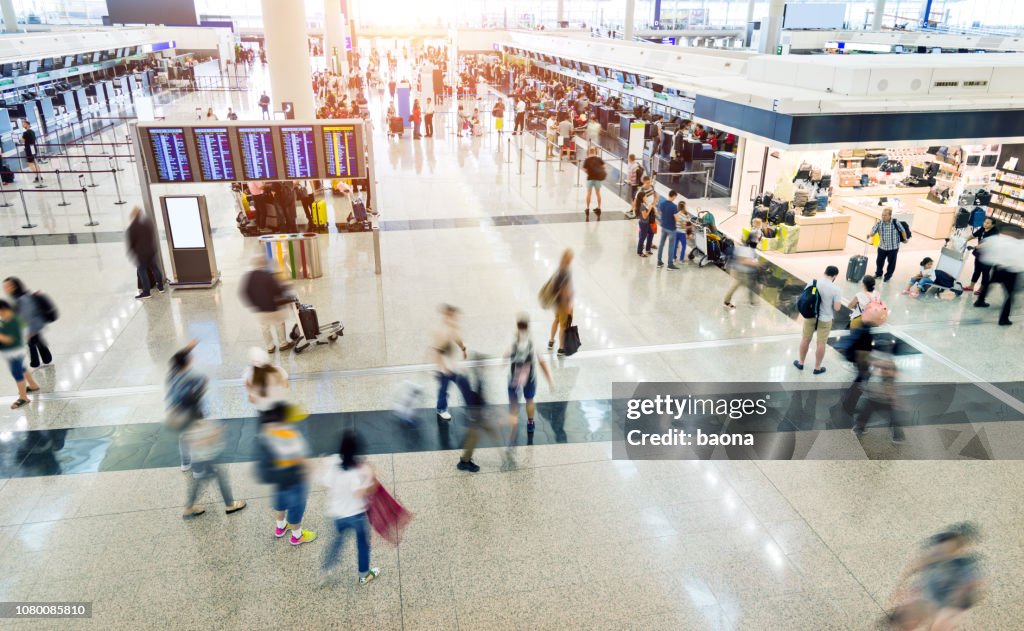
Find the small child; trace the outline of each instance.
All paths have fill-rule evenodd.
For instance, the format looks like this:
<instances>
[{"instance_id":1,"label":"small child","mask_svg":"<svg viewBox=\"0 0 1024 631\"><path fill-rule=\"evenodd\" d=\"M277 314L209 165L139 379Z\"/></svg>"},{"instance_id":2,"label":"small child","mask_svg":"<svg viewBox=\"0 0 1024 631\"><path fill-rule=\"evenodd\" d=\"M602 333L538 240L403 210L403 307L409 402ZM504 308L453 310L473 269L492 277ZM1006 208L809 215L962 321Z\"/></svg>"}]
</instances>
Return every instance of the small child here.
<instances>
[{"instance_id":1,"label":"small child","mask_svg":"<svg viewBox=\"0 0 1024 631\"><path fill-rule=\"evenodd\" d=\"M926 257L920 261L920 272L911 278L906 289L903 290L902 294L917 297L922 293L926 292L931 285L934 284L936 277L934 267L934 261L931 257ZM916 286L920 293L912 293L912 289Z\"/></svg>"}]
</instances>

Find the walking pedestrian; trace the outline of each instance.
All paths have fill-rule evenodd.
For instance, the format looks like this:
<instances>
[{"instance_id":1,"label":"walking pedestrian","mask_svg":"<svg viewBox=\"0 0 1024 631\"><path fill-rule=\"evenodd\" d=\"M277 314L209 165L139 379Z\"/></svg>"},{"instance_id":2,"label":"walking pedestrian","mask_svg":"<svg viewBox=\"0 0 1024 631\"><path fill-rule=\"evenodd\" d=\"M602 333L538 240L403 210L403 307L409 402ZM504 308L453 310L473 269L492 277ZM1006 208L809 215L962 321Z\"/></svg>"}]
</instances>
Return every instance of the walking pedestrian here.
<instances>
[{"instance_id":1,"label":"walking pedestrian","mask_svg":"<svg viewBox=\"0 0 1024 631\"><path fill-rule=\"evenodd\" d=\"M586 220L589 221L590 213L591 193L593 192L596 196L597 204L594 210L595 216L600 222L602 201L601 196L602 183L607 178L607 169L606 164L603 159L599 156L599 149L595 146L590 146L587 151L588 157L584 160L582 167L586 174L586 188L585 212Z\"/></svg>"},{"instance_id":2,"label":"walking pedestrian","mask_svg":"<svg viewBox=\"0 0 1024 631\"><path fill-rule=\"evenodd\" d=\"M346 430L342 435L337 455L325 460L321 480L326 489L326 517L333 522L336 534L327 548L322 566L321 587L328 583L348 531L353 531L356 538L359 584L365 585L376 579L380 572L379 567L370 567L370 526L367 514L367 498L376 490L378 483L373 467L360 459L361 444L353 430Z\"/></svg>"},{"instance_id":3,"label":"walking pedestrian","mask_svg":"<svg viewBox=\"0 0 1024 631\"><path fill-rule=\"evenodd\" d=\"M553 387L552 377L547 363L543 357L539 357L535 352L529 329L529 316L525 312L517 316L515 337L507 356L510 364L508 387L510 422L509 449L514 448L517 442L520 395L525 399L527 420L527 443L532 446L535 429L535 398L537 386L537 366L539 366L548 384L549 388Z\"/></svg>"},{"instance_id":4,"label":"walking pedestrian","mask_svg":"<svg viewBox=\"0 0 1024 631\"><path fill-rule=\"evenodd\" d=\"M548 117L545 123L546 153L546 158L550 159L554 157L558 144L558 126L556 117L552 112Z\"/></svg>"},{"instance_id":5,"label":"walking pedestrian","mask_svg":"<svg viewBox=\"0 0 1024 631\"><path fill-rule=\"evenodd\" d=\"M294 546L314 541L318 533L301 528L301 524L306 508L308 497L307 479L310 472L309 446L294 424L286 422L287 406L280 404L261 416L258 443L260 454L259 464L262 480L274 486L272 501L275 523L274 536L279 539L290 532L289 542Z\"/></svg>"},{"instance_id":6,"label":"walking pedestrian","mask_svg":"<svg viewBox=\"0 0 1024 631\"><path fill-rule=\"evenodd\" d=\"M634 154L629 154L625 168L625 175L627 184L629 185L631 202L636 199L637 193L643 181L644 175L644 171L642 163L638 160ZM632 205L626 214L627 218L635 218L635 213Z\"/></svg>"},{"instance_id":7,"label":"walking pedestrian","mask_svg":"<svg viewBox=\"0 0 1024 631\"><path fill-rule=\"evenodd\" d=\"M673 270L680 269L673 263L674 246L676 235L676 215L678 211L678 206L676 200L678 193L674 190L670 190L667 198L660 201L657 208L661 234L658 247L657 268L665 266L661 258L667 249L666 244L672 249L668 251L668 269Z\"/></svg>"},{"instance_id":8,"label":"walking pedestrian","mask_svg":"<svg viewBox=\"0 0 1024 631\"><path fill-rule=\"evenodd\" d=\"M557 131L559 139L560 149L560 159L566 159L575 160L574 140L573 133L573 127L571 122L567 117L558 123L557 127Z\"/></svg>"},{"instance_id":9,"label":"walking pedestrian","mask_svg":"<svg viewBox=\"0 0 1024 631\"><path fill-rule=\"evenodd\" d=\"M4 291L15 300L15 307L19 317L27 327L27 341L30 357L30 368L39 368L41 362L44 366L52 363L52 356L51 352L42 336L42 331L51 322L50 318L55 318L55 311L48 313L53 307L48 298L38 292L34 293L28 292L21 280L15 277L8 277L4 282Z\"/></svg>"},{"instance_id":10,"label":"walking pedestrian","mask_svg":"<svg viewBox=\"0 0 1024 631\"><path fill-rule=\"evenodd\" d=\"M839 272L837 266L828 265L824 272L824 276L808 283L805 290L810 287L815 295L815 312L813 316L804 315L803 327L798 359L793 361L793 365L799 370L804 370L804 363L812 338L816 336L816 345L814 375L820 375L827 370L822 366L827 346L827 339L831 329L835 313L841 309L842 303L840 289L834 284Z\"/></svg>"},{"instance_id":11,"label":"walking pedestrian","mask_svg":"<svg viewBox=\"0 0 1024 631\"><path fill-rule=\"evenodd\" d=\"M293 301L286 295L286 287L279 282L275 275L266 269L266 260L261 254L253 258L253 268L242 281L242 295L252 309L257 313L267 353L272 353L278 350L284 352L293 348L294 342L286 336L285 328L288 312L285 306ZM277 333L277 346L273 337Z\"/></svg>"},{"instance_id":12,"label":"walking pedestrian","mask_svg":"<svg viewBox=\"0 0 1024 631\"><path fill-rule=\"evenodd\" d=\"M601 126L596 117L592 117L586 124L586 131L588 144L597 148L600 142Z\"/></svg>"},{"instance_id":13,"label":"walking pedestrian","mask_svg":"<svg viewBox=\"0 0 1024 631\"><path fill-rule=\"evenodd\" d=\"M250 365L243 374L243 380L246 387L248 399L262 416L280 405L287 405L290 393L289 378L288 374L283 368L272 364L269 354L262 348L252 347L249 351Z\"/></svg>"},{"instance_id":14,"label":"walking pedestrian","mask_svg":"<svg viewBox=\"0 0 1024 631\"><path fill-rule=\"evenodd\" d=\"M897 391L896 382L898 371L894 358L894 342L890 340L875 340L870 355L870 372L868 378L863 380L860 385L868 401L857 412L856 420L851 430L856 436L861 436L865 433L866 425L875 413L889 417L890 441L895 444L904 443L905 437L900 420L902 402ZM877 381L871 381L871 376L877 377Z\"/></svg>"},{"instance_id":15,"label":"walking pedestrian","mask_svg":"<svg viewBox=\"0 0 1024 631\"><path fill-rule=\"evenodd\" d=\"M657 197L650 176L643 178L643 184L635 199L635 213L638 220L639 234L637 249L638 256L642 258L652 255L653 235L652 224L655 220L656 214L656 201Z\"/></svg>"},{"instance_id":16,"label":"walking pedestrian","mask_svg":"<svg viewBox=\"0 0 1024 631\"><path fill-rule=\"evenodd\" d=\"M428 137L432 137L434 132L433 121L435 110L431 98L427 98L424 113L425 135Z\"/></svg>"},{"instance_id":17,"label":"walking pedestrian","mask_svg":"<svg viewBox=\"0 0 1024 631\"><path fill-rule=\"evenodd\" d=\"M574 290L572 281L571 266L574 255L572 249L566 249L563 253L558 268L542 290L548 303L545 308L554 307L555 314L547 347L550 351L554 346L556 333L559 341L557 354L564 357L565 337L567 329L570 325L574 308Z\"/></svg>"},{"instance_id":18,"label":"walking pedestrian","mask_svg":"<svg viewBox=\"0 0 1024 631\"><path fill-rule=\"evenodd\" d=\"M466 421L467 429L462 446L463 452L457 464L457 470L474 473L479 471L480 467L471 459L481 432L485 432L496 444L501 445L501 440L497 430L486 415L486 404L484 394L484 385L481 368L479 364L484 358L478 354L474 354L459 382L460 388L466 403ZM510 468L514 463L509 460L509 454L506 450L503 456L503 467Z\"/></svg>"},{"instance_id":19,"label":"walking pedestrian","mask_svg":"<svg viewBox=\"0 0 1024 631\"><path fill-rule=\"evenodd\" d=\"M413 128L413 139L420 139L421 137L420 125L422 121L422 110L419 99L415 99L413 104L412 111L410 118Z\"/></svg>"},{"instance_id":20,"label":"walking pedestrian","mask_svg":"<svg viewBox=\"0 0 1024 631\"><path fill-rule=\"evenodd\" d=\"M137 272L137 278L140 291L136 298L143 299L151 297L151 277L157 290L161 292L165 290L164 278L157 263L158 249L158 237L156 229L149 220L143 217L139 207L134 207L129 216L130 222L126 232L128 250L135 260Z\"/></svg>"},{"instance_id":21,"label":"walking pedestrian","mask_svg":"<svg viewBox=\"0 0 1024 631\"><path fill-rule=\"evenodd\" d=\"M458 372L456 362L456 349L461 352L463 361L467 356L467 350L463 341L459 325L459 311L457 307L445 304L441 306L442 323L432 336L431 348L433 355L439 385L436 408L438 419L444 421L451 421L451 415L448 409L448 388L451 383L456 383L457 387L463 388L462 379Z\"/></svg>"},{"instance_id":22,"label":"walking pedestrian","mask_svg":"<svg viewBox=\"0 0 1024 631\"><path fill-rule=\"evenodd\" d=\"M737 289L743 285L747 288L750 305L755 305L756 292L754 287L756 273L761 264L755 252L763 234L762 229L762 219L754 218L748 233L740 245L736 246L730 264L734 276L733 282L726 294L724 300L724 305L731 310L737 308L732 302L732 298Z\"/></svg>"},{"instance_id":23,"label":"walking pedestrian","mask_svg":"<svg viewBox=\"0 0 1024 631\"><path fill-rule=\"evenodd\" d=\"M495 128L499 134L503 133L504 121L504 116L505 106L503 100L499 98L492 109L491 114L495 122Z\"/></svg>"},{"instance_id":24,"label":"walking pedestrian","mask_svg":"<svg viewBox=\"0 0 1024 631\"><path fill-rule=\"evenodd\" d=\"M43 181L37 161L37 138L35 132L31 129L31 124L27 119L23 119L22 122L23 131L22 136L22 142L25 161L28 167L35 175L33 183L41 185Z\"/></svg>"},{"instance_id":25,"label":"walking pedestrian","mask_svg":"<svg viewBox=\"0 0 1024 631\"><path fill-rule=\"evenodd\" d=\"M517 134L522 135L525 126L526 112L526 102L521 98L516 101L515 111L514 128L513 134Z\"/></svg>"},{"instance_id":26,"label":"walking pedestrian","mask_svg":"<svg viewBox=\"0 0 1024 631\"><path fill-rule=\"evenodd\" d=\"M685 201L681 199L678 203L678 211L676 215L676 230L674 240L672 244L672 252L669 258L671 260L676 260L681 264L686 261L686 256L687 240L690 236L692 232L692 223L690 220Z\"/></svg>"},{"instance_id":27,"label":"walking pedestrian","mask_svg":"<svg viewBox=\"0 0 1024 631\"><path fill-rule=\"evenodd\" d=\"M969 521L953 525L928 539L919 554L901 574L891 600L895 600L900 594L911 594L910 598L896 606L887 607L884 624L891 628L906 631L923 628L933 631L953 631L961 626L969 611L983 596L982 589L985 583L980 557L974 547L979 537L978 529ZM908 588L905 583L914 579L914 587Z\"/></svg>"},{"instance_id":28,"label":"walking pedestrian","mask_svg":"<svg viewBox=\"0 0 1024 631\"><path fill-rule=\"evenodd\" d=\"M1009 317L1017 285L1018 275L1024 268L1024 241L1003 235L988 237L979 248L981 262L991 266L990 282L984 285L974 304L975 307L988 307L986 300L990 287L994 284L1000 284L1004 287L1005 299L1000 314L998 324L1002 326L1008 326L1012 324Z\"/></svg>"},{"instance_id":29,"label":"walking pedestrian","mask_svg":"<svg viewBox=\"0 0 1024 631\"><path fill-rule=\"evenodd\" d=\"M264 90L259 98L258 103L261 109L263 119L268 120L270 119L269 107L270 105L270 98Z\"/></svg>"},{"instance_id":30,"label":"walking pedestrian","mask_svg":"<svg viewBox=\"0 0 1024 631\"><path fill-rule=\"evenodd\" d=\"M874 277L881 278L883 282L888 282L895 270L900 245L908 238L903 228L893 217L891 208L884 208L880 219L876 222L866 238L870 240L875 234L879 235L878 251L876 257L876 267ZM883 276L883 266L887 267Z\"/></svg>"},{"instance_id":31,"label":"walking pedestrian","mask_svg":"<svg viewBox=\"0 0 1024 631\"><path fill-rule=\"evenodd\" d=\"M975 258L975 263L970 285L964 288L967 291L975 291L976 294L980 294L983 287L990 282L991 266L987 265L980 260L978 246L971 251ZM984 243L985 239L999 235L999 229L992 218L988 217L984 221L982 226L974 230L972 234L972 239L977 239L979 248Z\"/></svg>"},{"instance_id":32,"label":"walking pedestrian","mask_svg":"<svg viewBox=\"0 0 1024 631\"><path fill-rule=\"evenodd\" d=\"M179 419L185 424L180 425L179 443L185 471L184 459L187 452L192 471L183 518L191 519L206 512L195 503L201 491L212 479L217 481L227 514L238 512L246 507L245 500L234 500L226 474L216 462L223 449L223 427L219 421L207 418L203 405L208 379L193 368L192 351L197 344L194 340L173 355L170 361L167 398L170 403L171 417Z\"/></svg>"},{"instance_id":33,"label":"walking pedestrian","mask_svg":"<svg viewBox=\"0 0 1024 631\"><path fill-rule=\"evenodd\" d=\"M19 396L17 400L10 405L11 409L17 409L29 403L28 393L39 391L39 386L33 377L30 370L24 367L24 323L15 313L10 303L0 299L0 352L6 360L11 374L17 385Z\"/></svg>"},{"instance_id":34,"label":"walking pedestrian","mask_svg":"<svg viewBox=\"0 0 1024 631\"><path fill-rule=\"evenodd\" d=\"M294 190L294 183L289 181L277 183L274 189L275 193L275 201L279 212L279 216L284 218L284 231L288 233L297 233L297 220L296 197Z\"/></svg>"}]
</instances>

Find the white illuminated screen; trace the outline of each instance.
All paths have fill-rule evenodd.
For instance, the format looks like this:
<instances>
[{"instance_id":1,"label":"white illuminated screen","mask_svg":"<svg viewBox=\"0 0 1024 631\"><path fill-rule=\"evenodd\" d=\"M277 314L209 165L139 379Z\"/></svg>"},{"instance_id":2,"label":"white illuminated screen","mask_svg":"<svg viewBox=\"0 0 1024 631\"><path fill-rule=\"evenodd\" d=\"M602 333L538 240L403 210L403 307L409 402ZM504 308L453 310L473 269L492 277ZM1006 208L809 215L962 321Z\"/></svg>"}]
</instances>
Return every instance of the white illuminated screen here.
<instances>
[{"instance_id":1,"label":"white illuminated screen","mask_svg":"<svg viewBox=\"0 0 1024 631\"><path fill-rule=\"evenodd\" d=\"M182 197L172 198L168 197L164 199L171 235L173 249L184 249L205 248L205 240L198 197Z\"/></svg>"}]
</instances>

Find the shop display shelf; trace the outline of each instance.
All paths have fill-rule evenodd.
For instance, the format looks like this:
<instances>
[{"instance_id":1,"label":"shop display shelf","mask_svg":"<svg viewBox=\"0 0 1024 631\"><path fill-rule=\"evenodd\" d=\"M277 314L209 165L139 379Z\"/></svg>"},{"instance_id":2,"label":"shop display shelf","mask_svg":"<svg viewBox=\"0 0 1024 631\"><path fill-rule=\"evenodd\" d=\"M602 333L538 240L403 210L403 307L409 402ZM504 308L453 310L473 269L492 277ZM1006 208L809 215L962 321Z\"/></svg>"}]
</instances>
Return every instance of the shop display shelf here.
<instances>
[{"instance_id":1,"label":"shop display shelf","mask_svg":"<svg viewBox=\"0 0 1024 631\"><path fill-rule=\"evenodd\" d=\"M1016 208L1009 206L1004 205L997 202L989 201L988 206L994 209L999 209L1013 213L1019 215L1024 215L1024 205L1020 208Z\"/></svg>"}]
</instances>

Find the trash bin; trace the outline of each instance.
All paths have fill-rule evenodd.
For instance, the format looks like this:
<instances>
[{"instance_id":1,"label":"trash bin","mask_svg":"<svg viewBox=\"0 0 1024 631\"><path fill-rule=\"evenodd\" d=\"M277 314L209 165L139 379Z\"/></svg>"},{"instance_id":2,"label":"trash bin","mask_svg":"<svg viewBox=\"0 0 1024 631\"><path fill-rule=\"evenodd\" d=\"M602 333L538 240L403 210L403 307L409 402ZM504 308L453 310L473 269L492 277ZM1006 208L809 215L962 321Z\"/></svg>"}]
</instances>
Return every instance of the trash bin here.
<instances>
[{"instance_id":1,"label":"trash bin","mask_svg":"<svg viewBox=\"0 0 1024 631\"><path fill-rule=\"evenodd\" d=\"M305 278L320 278L323 273L321 261L318 234L313 232L267 235L259 237L267 258L277 263L292 279Z\"/></svg>"}]
</instances>

